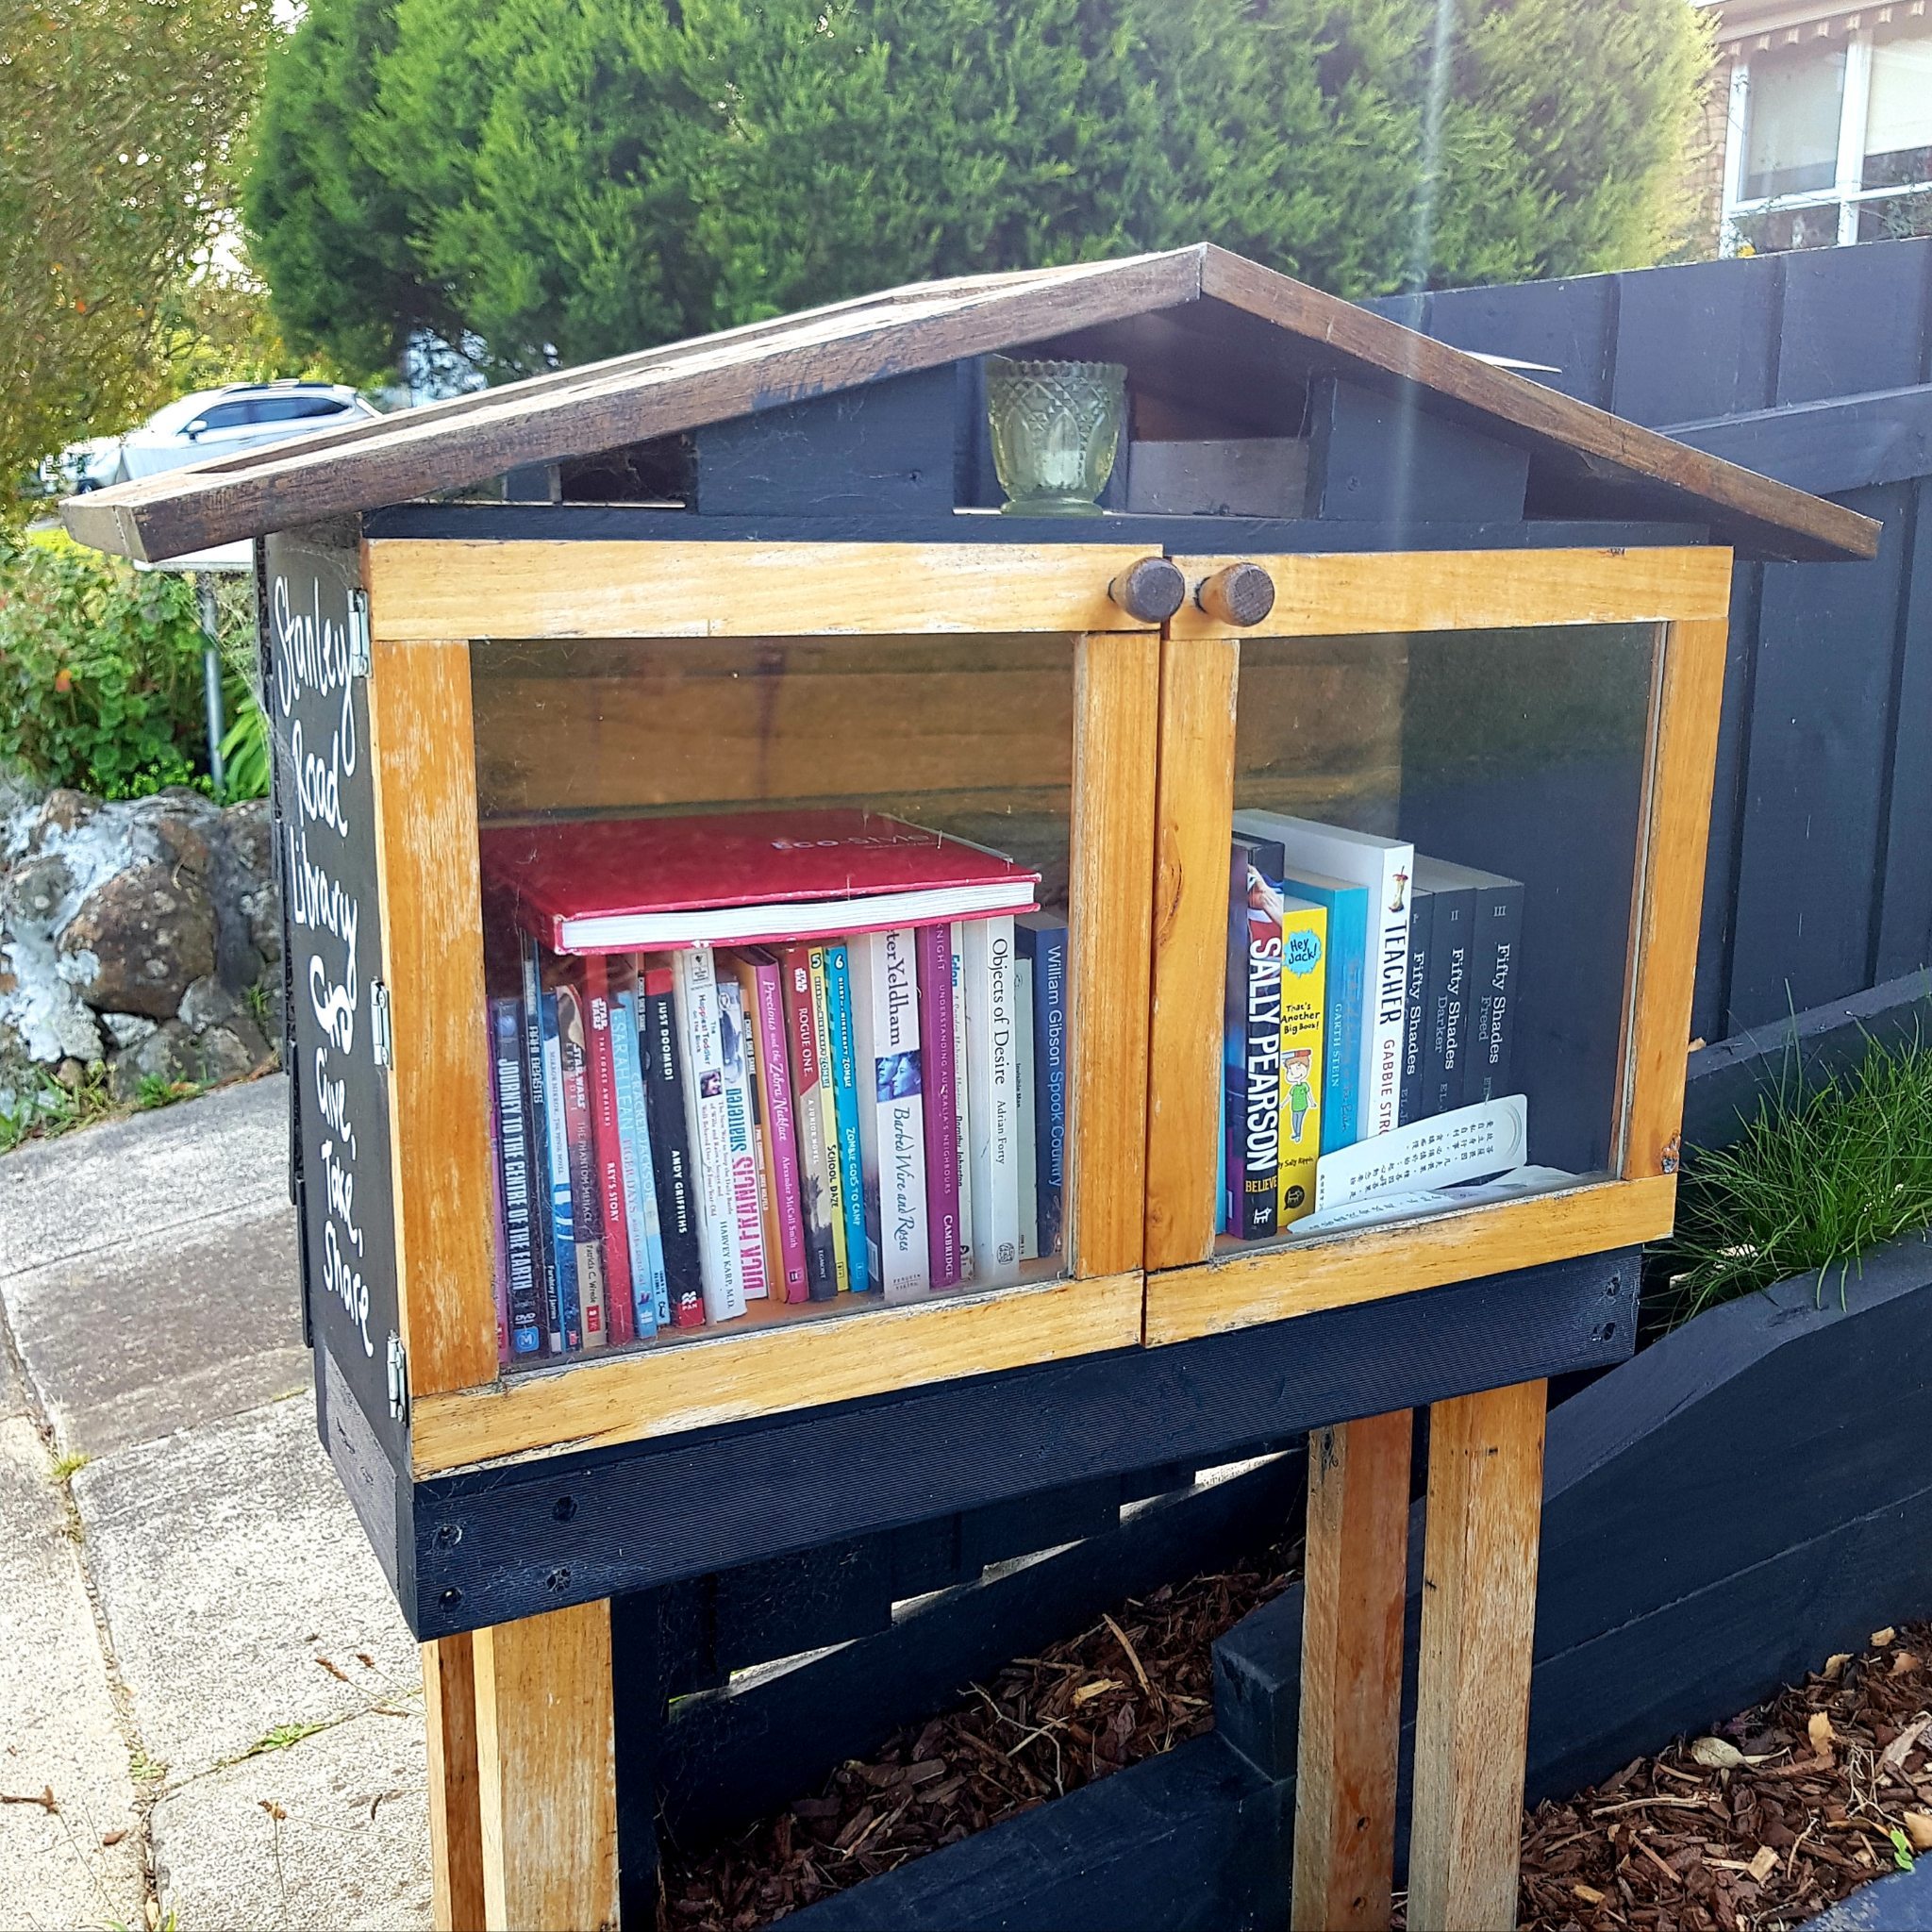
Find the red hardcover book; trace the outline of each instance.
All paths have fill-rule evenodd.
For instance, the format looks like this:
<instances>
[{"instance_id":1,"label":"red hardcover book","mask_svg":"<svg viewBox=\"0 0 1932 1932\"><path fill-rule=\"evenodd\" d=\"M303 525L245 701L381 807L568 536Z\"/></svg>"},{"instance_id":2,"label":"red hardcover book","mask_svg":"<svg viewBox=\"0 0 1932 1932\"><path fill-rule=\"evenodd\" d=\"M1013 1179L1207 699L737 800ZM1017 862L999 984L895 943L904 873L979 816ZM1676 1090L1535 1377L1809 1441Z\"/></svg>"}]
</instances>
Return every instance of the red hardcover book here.
<instances>
[{"instance_id":1,"label":"red hardcover book","mask_svg":"<svg viewBox=\"0 0 1932 1932\"><path fill-rule=\"evenodd\" d=\"M560 953L794 941L1033 908L1040 876L995 853L886 815L846 808L549 823L489 828L481 838L483 877L510 899L523 927Z\"/></svg>"},{"instance_id":2,"label":"red hardcover book","mask_svg":"<svg viewBox=\"0 0 1932 1932\"><path fill-rule=\"evenodd\" d=\"M609 968L606 956L594 955L584 958L588 1080L591 1133L603 1231L608 1340L614 1344L635 1339L635 1318L632 1306L629 1233L617 1102L615 1058L610 1026L619 1016L612 1005Z\"/></svg>"}]
</instances>

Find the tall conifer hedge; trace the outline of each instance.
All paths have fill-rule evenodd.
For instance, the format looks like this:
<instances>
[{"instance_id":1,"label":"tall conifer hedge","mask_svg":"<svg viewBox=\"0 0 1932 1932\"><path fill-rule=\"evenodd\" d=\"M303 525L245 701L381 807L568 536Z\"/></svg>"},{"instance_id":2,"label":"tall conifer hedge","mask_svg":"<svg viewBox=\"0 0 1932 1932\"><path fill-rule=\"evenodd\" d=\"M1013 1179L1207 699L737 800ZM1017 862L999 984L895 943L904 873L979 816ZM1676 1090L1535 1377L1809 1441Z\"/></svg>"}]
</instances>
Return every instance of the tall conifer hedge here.
<instances>
[{"instance_id":1,"label":"tall conifer hedge","mask_svg":"<svg viewBox=\"0 0 1932 1932\"><path fill-rule=\"evenodd\" d=\"M928 275L1026 266L1213 240L1345 295L1603 269L1651 259L1673 237L1685 147L1708 52L1687 0L314 0L272 65L246 199L254 246L291 341L374 368L425 328L500 375L594 358Z\"/></svg>"}]
</instances>

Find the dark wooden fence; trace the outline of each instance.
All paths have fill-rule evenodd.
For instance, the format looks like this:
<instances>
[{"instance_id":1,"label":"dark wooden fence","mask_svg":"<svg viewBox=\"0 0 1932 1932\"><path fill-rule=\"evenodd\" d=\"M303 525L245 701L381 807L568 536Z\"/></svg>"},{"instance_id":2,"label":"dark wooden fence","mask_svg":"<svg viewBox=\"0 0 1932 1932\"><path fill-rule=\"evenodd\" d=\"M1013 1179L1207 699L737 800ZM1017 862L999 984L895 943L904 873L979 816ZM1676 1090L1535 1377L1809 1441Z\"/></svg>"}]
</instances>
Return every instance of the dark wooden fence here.
<instances>
[{"instance_id":1,"label":"dark wooden fence","mask_svg":"<svg viewBox=\"0 0 1932 1932\"><path fill-rule=\"evenodd\" d=\"M1692 1030L1711 1041L1854 995L1923 968L1932 957L1932 239L1391 299L1372 306L1452 345L1552 366L1535 378L1587 402L1884 520L1882 555L1870 565L1740 565L1737 581Z\"/></svg>"}]
</instances>

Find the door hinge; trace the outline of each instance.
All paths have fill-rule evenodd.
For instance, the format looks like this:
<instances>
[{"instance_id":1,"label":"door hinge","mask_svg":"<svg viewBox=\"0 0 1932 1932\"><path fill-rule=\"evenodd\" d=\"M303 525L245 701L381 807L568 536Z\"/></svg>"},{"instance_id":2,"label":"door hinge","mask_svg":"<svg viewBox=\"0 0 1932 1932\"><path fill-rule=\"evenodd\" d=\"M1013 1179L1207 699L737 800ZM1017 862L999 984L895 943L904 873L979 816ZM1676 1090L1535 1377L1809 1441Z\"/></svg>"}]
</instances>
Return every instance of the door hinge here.
<instances>
[{"instance_id":1,"label":"door hinge","mask_svg":"<svg viewBox=\"0 0 1932 1932\"><path fill-rule=\"evenodd\" d=\"M393 1068L394 1051L391 993L385 983L378 980L372 982L370 987L372 1048L375 1064L380 1068Z\"/></svg>"},{"instance_id":2,"label":"door hinge","mask_svg":"<svg viewBox=\"0 0 1932 1932\"><path fill-rule=\"evenodd\" d=\"M372 669L373 654L369 592L359 588L350 591L348 619L349 669L352 675L369 677Z\"/></svg>"},{"instance_id":3,"label":"door hinge","mask_svg":"<svg viewBox=\"0 0 1932 1932\"><path fill-rule=\"evenodd\" d=\"M408 1413L408 1389L407 1354L405 1346L398 1335L391 1331L387 1340L387 1371L389 1406L391 1416L399 1422L407 1422Z\"/></svg>"}]
</instances>

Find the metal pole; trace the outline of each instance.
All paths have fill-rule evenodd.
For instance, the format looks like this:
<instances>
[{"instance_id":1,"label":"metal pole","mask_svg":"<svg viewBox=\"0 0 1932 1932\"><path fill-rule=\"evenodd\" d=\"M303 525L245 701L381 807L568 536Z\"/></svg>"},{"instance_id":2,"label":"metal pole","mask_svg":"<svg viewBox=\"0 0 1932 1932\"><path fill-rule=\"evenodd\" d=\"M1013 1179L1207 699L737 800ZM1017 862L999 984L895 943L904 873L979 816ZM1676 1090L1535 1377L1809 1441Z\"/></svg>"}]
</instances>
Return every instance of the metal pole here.
<instances>
[{"instance_id":1,"label":"metal pole","mask_svg":"<svg viewBox=\"0 0 1932 1932\"><path fill-rule=\"evenodd\" d=\"M218 797L225 790L225 772L222 749L225 728L219 649L219 617L213 574L205 571L196 574L196 594L201 625L207 641L204 653L204 678L210 776Z\"/></svg>"}]
</instances>

